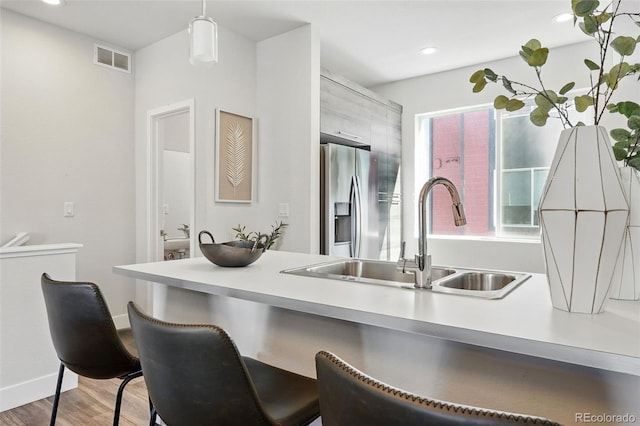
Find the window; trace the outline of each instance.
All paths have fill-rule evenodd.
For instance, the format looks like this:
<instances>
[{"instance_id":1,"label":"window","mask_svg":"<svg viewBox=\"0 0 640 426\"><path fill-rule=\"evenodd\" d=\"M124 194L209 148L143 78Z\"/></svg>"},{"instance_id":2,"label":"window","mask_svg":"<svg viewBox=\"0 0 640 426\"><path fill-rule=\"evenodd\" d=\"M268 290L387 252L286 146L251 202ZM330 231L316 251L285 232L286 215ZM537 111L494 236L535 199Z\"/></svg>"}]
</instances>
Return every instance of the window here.
<instances>
[{"instance_id":1,"label":"window","mask_svg":"<svg viewBox=\"0 0 640 426\"><path fill-rule=\"evenodd\" d=\"M537 208L562 126L559 120L550 120L545 127L536 127L529 120L529 111L528 107L516 112L495 111L491 105L431 114L424 114L416 116L416 193L420 190L425 181L431 176L442 176L451 180L460 191L467 217L467 226L455 227L452 220L449 195L446 191L432 191L429 203L429 233L433 235L454 235L526 238L539 238ZM587 120L572 111L575 120Z\"/></svg>"},{"instance_id":2,"label":"window","mask_svg":"<svg viewBox=\"0 0 640 426\"><path fill-rule=\"evenodd\" d=\"M499 168L498 169L500 193L499 230L498 235L528 236L537 237L539 233L537 214L537 208L562 126L559 121L550 120L545 127L536 127L529 120L528 112L516 114L503 113L498 116L501 127L501 144Z\"/></svg>"}]
</instances>

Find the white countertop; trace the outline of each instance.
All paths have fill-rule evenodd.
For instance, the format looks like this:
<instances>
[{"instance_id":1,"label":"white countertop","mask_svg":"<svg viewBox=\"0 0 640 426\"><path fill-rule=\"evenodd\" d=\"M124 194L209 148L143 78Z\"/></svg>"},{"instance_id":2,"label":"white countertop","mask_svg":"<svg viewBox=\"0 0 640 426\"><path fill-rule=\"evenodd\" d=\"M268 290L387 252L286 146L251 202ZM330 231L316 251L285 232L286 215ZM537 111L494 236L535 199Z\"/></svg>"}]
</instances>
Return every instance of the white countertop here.
<instances>
[{"instance_id":1,"label":"white countertop","mask_svg":"<svg viewBox=\"0 0 640 426\"><path fill-rule=\"evenodd\" d=\"M243 268L220 268L202 257L180 260L114 267L114 272L134 278L202 292L247 300L287 309L407 332L429 335L454 341L640 376L640 302L610 300L604 313L594 315L569 313L552 308L545 275L535 274L503 299L491 300L419 290L406 289L284 274L281 270L330 261L332 257L287 252L267 251L256 263Z\"/></svg>"}]
</instances>

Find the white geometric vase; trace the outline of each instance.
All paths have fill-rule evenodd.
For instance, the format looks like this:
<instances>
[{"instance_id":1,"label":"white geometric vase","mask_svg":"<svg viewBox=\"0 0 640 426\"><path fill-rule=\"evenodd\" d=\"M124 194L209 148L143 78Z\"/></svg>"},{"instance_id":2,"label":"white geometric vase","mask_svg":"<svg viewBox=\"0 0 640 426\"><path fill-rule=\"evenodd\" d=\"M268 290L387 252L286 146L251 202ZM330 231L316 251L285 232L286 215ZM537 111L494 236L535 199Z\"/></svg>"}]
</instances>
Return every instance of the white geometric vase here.
<instances>
[{"instance_id":1,"label":"white geometric vase","mask_svg":"<svg viewBox=\"0 0 640 426\"><path fill-rule=\"evenodd\" d=\"M611 299L628 300L640 300L640 172L632 167L621 167L620 172L624 191L630 206L629 221L625 233L623 243L614 274L614 278L610 296Z\"/></svg>"},{"instance_id":2,"label":"white geometric vase","mask_svg":"<svg viewBox=\"0 0 640 426\"><path fill-rule=\"evenodd\" d=\"M606 130L599 126L580 126L562 131L539 204L539 217L547 277L554 308L570 312L597 314L604 310L613 279L614 271L627 223L629 206L623 190L620 176Z\"/></svg>"}]
</instances>

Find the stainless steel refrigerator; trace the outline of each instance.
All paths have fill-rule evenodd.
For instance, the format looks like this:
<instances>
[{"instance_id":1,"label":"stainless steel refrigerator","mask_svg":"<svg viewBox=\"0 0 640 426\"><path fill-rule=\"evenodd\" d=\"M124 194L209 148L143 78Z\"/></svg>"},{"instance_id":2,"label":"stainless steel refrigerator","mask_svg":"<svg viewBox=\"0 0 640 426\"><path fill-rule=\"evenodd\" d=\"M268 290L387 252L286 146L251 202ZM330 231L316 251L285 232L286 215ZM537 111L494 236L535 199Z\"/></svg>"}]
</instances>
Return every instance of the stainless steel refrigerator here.
<instances>
[{"instance_id":1,"label":"stainless steel refrigerator","mask_svg":"<svg viewBox=\"0 0 640 426\"><path fill-rule=\"evenodd\" d=\"M379 223L377 161L377 154L369 152L369 146L355 147L325 142L321 147L321 243L320 252L324 254L348 257L378 259L382 256L379 234Z\"/></svg>"}]
</instances>

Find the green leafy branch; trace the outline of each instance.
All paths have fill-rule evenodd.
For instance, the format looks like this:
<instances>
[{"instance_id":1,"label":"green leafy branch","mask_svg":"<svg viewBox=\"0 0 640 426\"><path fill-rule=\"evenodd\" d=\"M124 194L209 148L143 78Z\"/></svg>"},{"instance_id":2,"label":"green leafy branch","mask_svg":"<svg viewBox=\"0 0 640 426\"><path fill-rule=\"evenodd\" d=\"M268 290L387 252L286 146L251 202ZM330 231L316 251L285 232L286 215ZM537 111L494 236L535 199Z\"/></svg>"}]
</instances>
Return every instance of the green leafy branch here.
<instances>
[{"instance_id":1,"label":"green leafy branch","mask_svg":"<svg viewBox=\"0 0 640 426\"><path fill-rule=\"evenodd\" d=\"M537 126L544 126L552 110L556 110L564 126L572 127L568 114L568 98L564 95L574 87L575 83L567 83L557 92L546 88L542 79L542 67L547 61L549 49L542 46L536 38L528 41L525 45L521 46L520 57L524 59L528 65L534 68L540 88L514 81L503 75L499 75L489 68L478 70L471 75L470 82L474 84L473 92L477 93L483 90L488 83L501 83L504 88L512 96L498 95L494 100L494 108L515 111L522 109L526 104L521 98L533 98L536 106L530 113L530 121Z\"/></svg>"},{"instance_id":2,"label":"green leafy branch","mask_svg":"<svg viewBox=\"0 0 640 426\"><path fill-rule=\"evenodd\" d=\"M235 238L239 240L250 241L256 241L261 235L265 235L268 237L265 244L267 249L273 246L273 245L283 234L286 227L289 225L281 221L280 222L276 221L275 225L271 225L271 232L268 234L266 234L254 231L248 232L246 230L246 226L239 225L231 229L236 232Z\"/></svg>"},{"instance_id":3,"label":"green leafy branch","mask_svg":"<svg viewBox=\"0 0 640 426\"><path fill-rule=\"evenodd\" d=\"M635 24L640 26L640 13L618 13L620 3L617 2L612 12L608 12L609 5L602 11L598 11L599 0L571 0L574 20L582 31L596 40L600 48L600 56L597 61L585 59L584 63L589 72L591 87L587 94L574 97L572 102L578 112L583 112L592 106L594 110L594 124L599 124L606 105L611 110L608 105L614 92L623 78L640 72L640 64L631 65L623 59L633 54L636 46L640 41L640 37L618 36L613 39L613 24L616 18L623 17L630 18ZM575 82L566 83L557 91L546 88L542 78L542 68L547 62L549 50L536 39L531 39L525 45L521 46L520 57L535 70L539 87L514 81L503 75L499 75L489 68L477 70L470 78L474 93L482 91L488 83L500 83L511 96L499 95L494 99L494 108L516 111L526 106L521 98L533 98L536 106L530 113L530 121L537 126L545 126L551 112L555 110L564 127L573 127L568 115L569 108L572 104L566 94L575 87ZM606 72L605 68L609 47L620 55L620 60Z\"/></svg>"},{"instance_id":4,"label":"green leafy branch","mask_svg":"<svg viewBox=\"0 0 640 426\"><path fill-rule=\"evenodd\" d=\"M628 129L621 129L623 128L614 129L609 133L615 142L613 146L613 150L616 160L623 161L625 165L640 170L640 105L634 102L627 101L614 104L608 105L608 110L613 113L619 113L626 117Z\"/></svg>"}]
</instances>

